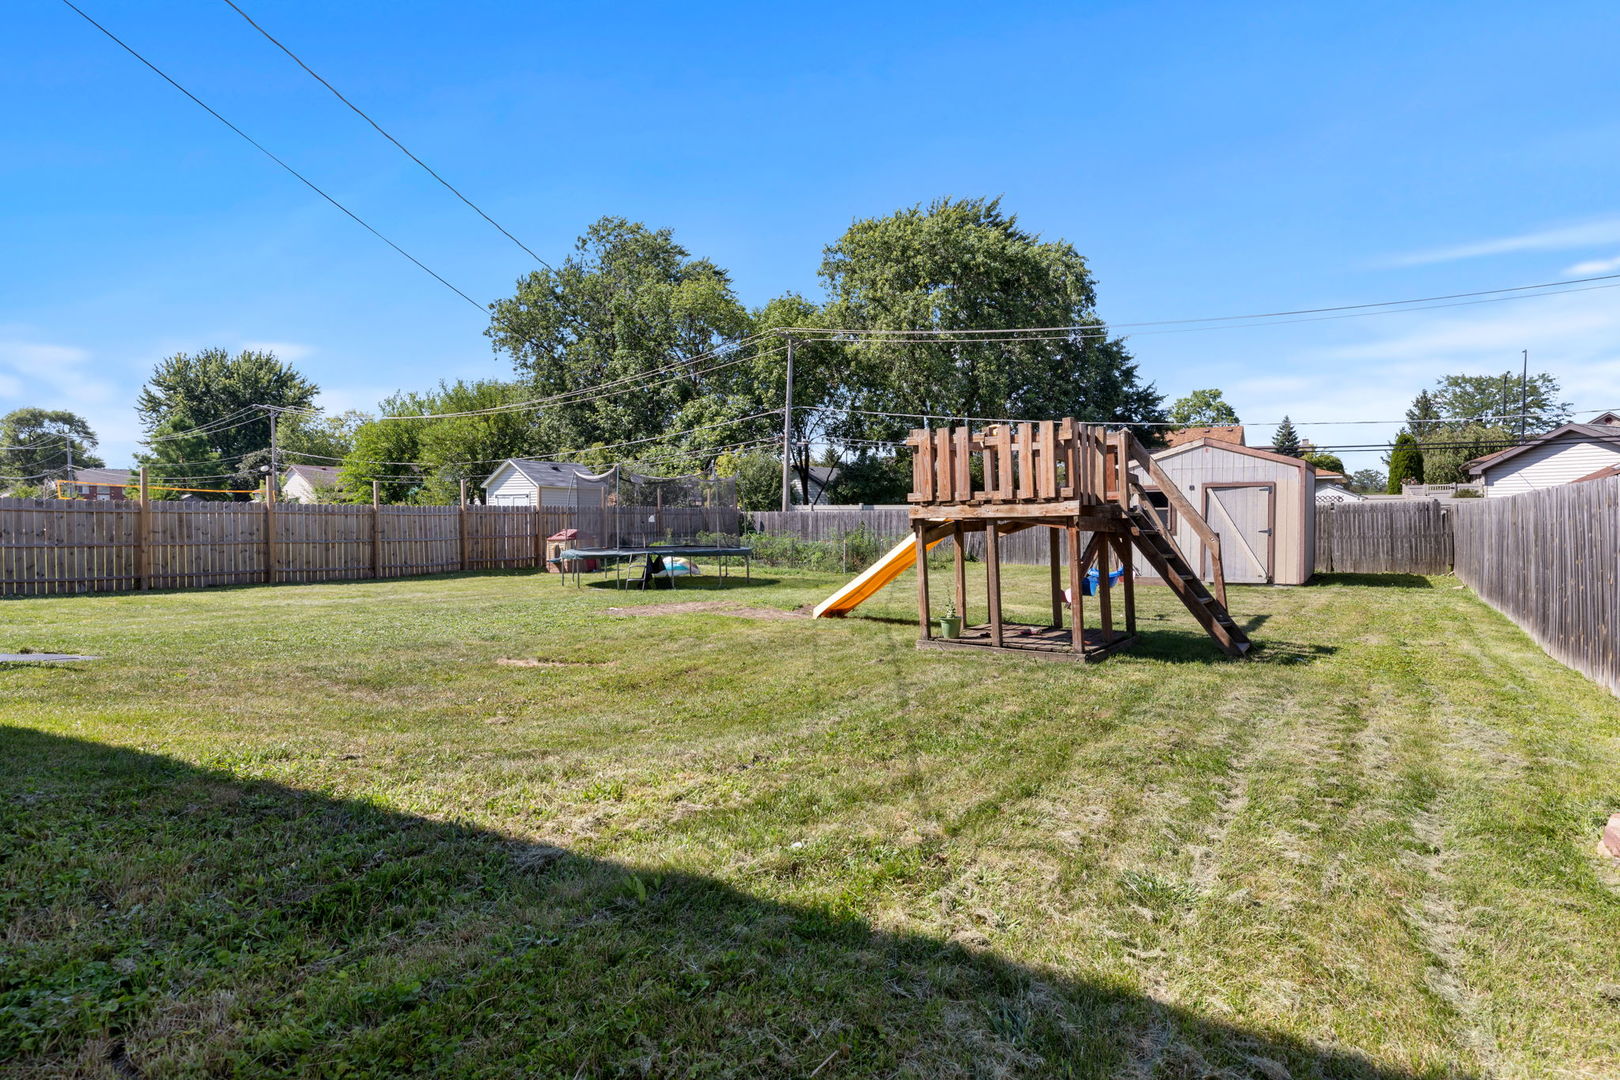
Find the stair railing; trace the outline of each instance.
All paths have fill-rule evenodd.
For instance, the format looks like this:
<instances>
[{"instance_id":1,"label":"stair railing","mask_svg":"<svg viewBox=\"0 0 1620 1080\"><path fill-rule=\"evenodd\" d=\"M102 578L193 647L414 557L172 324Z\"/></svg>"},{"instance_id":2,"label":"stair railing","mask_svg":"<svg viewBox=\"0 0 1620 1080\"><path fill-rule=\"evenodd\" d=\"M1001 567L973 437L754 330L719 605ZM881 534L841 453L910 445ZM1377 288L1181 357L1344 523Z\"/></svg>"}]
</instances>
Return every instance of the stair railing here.
<instances>
[{"instance_id":1,"label":"stair railing","mask_svg":"<svg viewBox=\"0 0 1620 1080\"><path fill-rule=\"evenodd\" d=\"M1209 556L1215 595L1223 608L1228 608L1219 534L1214 531L1158 463L1129 430L1122 433L1129 450L1130 456L1153 480L1180 518L1186 521L1200 540ZM1166 530L1166 534L1171 544L1175 545L1174 537ZM1144 497L1142 501L1146 505L1145 491L1136 485Z\"/></svg>"}]
</instances>

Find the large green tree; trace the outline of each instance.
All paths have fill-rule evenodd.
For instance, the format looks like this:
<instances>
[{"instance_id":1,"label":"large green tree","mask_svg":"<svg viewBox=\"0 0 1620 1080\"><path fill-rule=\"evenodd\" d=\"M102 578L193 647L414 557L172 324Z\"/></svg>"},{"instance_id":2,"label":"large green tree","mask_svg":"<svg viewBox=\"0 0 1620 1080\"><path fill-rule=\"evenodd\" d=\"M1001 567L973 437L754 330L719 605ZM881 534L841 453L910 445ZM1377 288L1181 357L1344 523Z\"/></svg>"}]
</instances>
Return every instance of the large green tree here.
<instances>
[{"instance_id":1,"label":"large green tree","mask_svg":"<svg viewBox=\"0 0 1620 1080\"><path fill-rule=\"evenodd\" d=\"M1110 336L1096 312L1096 290L1085 259L1065 240L1046 240L1024 229L992 199L943 199L881 217L857 221L825 251L821 272L830 298L822 315L827 326L867 331L934 331L932 337L895 334L848 341L841 394L832 407L883 413L918 413L936 417L1049 418L1071 415L1091 422L1163 422L1162 395L1140 380L1136 364L1121 338ZM894 439L918 422L850 413L829 428L829 436L843 439ZM1020 340L971 340L1010 336L992 333L1011 327L1075 327L1072 331L1016 335Z\"/></svg>"},{"instance_id":2,"label":"large green tree","mask_svg":"<svg viewBox=\"0 0 1620 1080\"><path fill-rule=\"evenodd\" d=\"M1301 439L1290 419L1286 414L1275 430L1273 437L1271 448L1276 453L1294 457L1300 457L1302 453Z\"/></svg>"},{"instance_id":3,"label":"large green tree","mask_svg":"<svg viewBox=\"0 0 1620 1080\"><path fill-rule=\"evenodd\" d=\"M104 461L93 452L98 443L96 434L84 418L70 411L23 407L0 417L0 484L11 488L20 485L43 488L54 480L68 478L70 467L103 467Z\"/></svg>"},{"instance_id":4,"label":"large green tree","mask_svg":"<svg viewBox=\"0 0 1620 1080\"><path fill-rule=\"evenodd\" d=\"M1561 389L1556 376L1543 372L1530 374L1522 383L1520 373L1506 371L1499 374L1455 374L1442 377L1432 392L1434 406L1440 418L1459 423L1494 423L1508 431L1534 435L1568 422L1572 403L1559 400Z\"/></svg>"},{"instance_id":5,"label":"large green tree","mask_svg":"<svg viewBox=\"0 0 1620 1080\"><path fill-rule=\"evenodd\" d=\"M1240 420L1234 409L1225 401L1220 389L1210 388L1196 390L1174 401L1168 411L1169 420L1184 427L1233 426L1239 424Z\"/></svg>"},{"instance_id":6,"label":"large green tree","mask_svg":"<svg viewBox=\"0 0 1620 1080\"><path fill-rule=\"evenodd\" d=\"M1401 494L1403 482L1423 483L1425 479L1424 455L1417 438L1403 429L1397 436L1388 460L1387 494Z\"/></svg>"},{"instance_id":7,"label":"large green tree","mask_svg":"<svg viewBox=\"0 0 1620 1080\"><path fill-rule=\"evenodd\" d=\"M746 338L751 327L750 314L735 296L728 274L708 259L695 257L674 240L672 232L609 216L592 225L560 268L535 271L517 282L515 294L494 304L488 334L496 350L506 353L533 397L558 399L534 412L534 433L540 448L587 447L648 439L682 429L686 407L713 393L724 393L727 381L711 370L730 356L717 358L716 351Z\"/></svg>"},{"instance_id":8,"label":"large green tree","mask_svg":"<svg viewBox=\"0 0 1620 1080\"><path fill-rule=\"evenodd\" d=\"M1424 482L1430 484L1453 484L1470 482L1472 478L1462 468L1471 460L1513 445L1516 441L1504 427L1492 424L1469 423L1465 424L1449 424L1431 434L1422 442Z\"/></svg>"},{"instance_id":9,"label":"large green tree","mask_svg":"<svg viewBox=\"0 0 1620 1080\"><path fill-rule=\"evenodd\" d=\"M482 497L479 485L505 457L536 456L536 425L533 410L504 408L524 402L529 389L522 384L492 380L442 383L429 393L402 392L382 401L378 417L361 424L354 433L353 446L342 465L339 483L346 497L358 501L370 500L372 480L376 480L384 502L453 504L459 497L460 480L469 480L469 497ZM425 419L384 419L385 417L421 417ZM459 413L480 414L444 416Z\"/></svg>"},{"instance_id":10,"label":"large green tree","mask_svg":"<svg viewBox=\"0 0 1620 1080\"><path fill-rule=\"evenodd\" d=\"M257 406L308 409L319 388L269 351L245 350L233 356L225 349L211 348L192 354L180 353L162 360L136 398L136 411L147 436L149 450L137 458L160 485L167 480L180 487L222 488L248 454L270 446L270 411Z\"/></svg>"}]
</instances>

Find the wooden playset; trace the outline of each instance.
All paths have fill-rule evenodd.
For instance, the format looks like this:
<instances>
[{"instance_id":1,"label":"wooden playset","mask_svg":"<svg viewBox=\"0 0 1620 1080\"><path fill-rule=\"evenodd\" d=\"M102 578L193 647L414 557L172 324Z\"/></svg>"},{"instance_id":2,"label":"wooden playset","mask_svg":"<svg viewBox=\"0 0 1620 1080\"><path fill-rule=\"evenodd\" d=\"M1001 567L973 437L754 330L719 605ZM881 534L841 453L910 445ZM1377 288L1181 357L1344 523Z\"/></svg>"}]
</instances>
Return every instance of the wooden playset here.
<instances>
[{"instance_id":1,"label":"wooden playset","mask_svg":"<svg viewBox=\"0 0 1620 1080\"><path fill-rule=\"evenodd\" d=\"M1229 656L1242 656L1251 644L1228 612L1219 537L1131 433L1065 420L972 427L960 426L913 431L906 443L914 448L911 551L895 562L917 567L919 648L1004 650L1054 659L1098 660L1137 642L1135 584L1129 571L1113 586L1111 564L1130 568L1133 547ZM1046 625L1013 624L1003 620L999 540L1008 534L1037 527L1050 529L1050 622ZM947 538L954 540L954 607L963 624L956 638L936 634L930 607L927 550ZM1212 589L1208 588L1153 508L1140 475L1158 489L1178 518L1200 538L1208 554ZM988 605L984 622L968 622L964 538L975 531L982 534ZM894 575L871 572L864 595L859 578L844 590L861 599ZM1084 598L1093 569L1097 625L1086 626ZM838 614L835 595L816 614ZM1123 623L1116 628L1116 589Z\"/></svg>"}]
</instances>

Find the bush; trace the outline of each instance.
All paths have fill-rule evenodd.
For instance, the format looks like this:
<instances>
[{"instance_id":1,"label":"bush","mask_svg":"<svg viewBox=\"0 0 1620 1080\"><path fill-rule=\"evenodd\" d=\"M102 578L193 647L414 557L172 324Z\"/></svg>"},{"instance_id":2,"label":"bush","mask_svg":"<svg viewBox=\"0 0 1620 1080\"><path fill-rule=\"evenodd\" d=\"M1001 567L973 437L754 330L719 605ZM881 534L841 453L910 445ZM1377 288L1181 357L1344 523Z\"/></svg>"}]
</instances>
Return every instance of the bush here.
<instances>
[{"instance_id":1,"label":"bush","mask_svg":"<svg viewBox=\"0 0 1620 1080\"><path fill-rule=\"evenodd\" d=\"M901 540L902 536L880 534L863 523L836 540L806 540L797 537L751 531L742 537L741 543L754 549L753 559L762 565L824 572L853 573L864 570ZM952 561L950 546L942 544L930 553L929 566L944 566Z\"/></svg>"}]
</instances>

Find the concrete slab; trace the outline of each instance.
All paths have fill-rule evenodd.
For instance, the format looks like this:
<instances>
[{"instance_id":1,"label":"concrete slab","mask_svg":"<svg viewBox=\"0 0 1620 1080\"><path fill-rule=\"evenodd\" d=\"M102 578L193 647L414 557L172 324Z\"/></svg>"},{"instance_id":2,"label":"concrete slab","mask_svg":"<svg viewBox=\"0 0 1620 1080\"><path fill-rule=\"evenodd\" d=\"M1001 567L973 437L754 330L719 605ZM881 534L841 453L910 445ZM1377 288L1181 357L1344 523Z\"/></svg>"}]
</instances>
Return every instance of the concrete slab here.
<instances>
[{"instance_id":1,"label":"concrete slab","mask_svg":"<svg viewBox=\"0 0 1620 1080\"><path fill-rule=\"evenodd\" d=\"M46 653L0 653L0 663L22 663L55 662L94 660L99 657L85 655Z\"/></svg>"}]
</instances>

